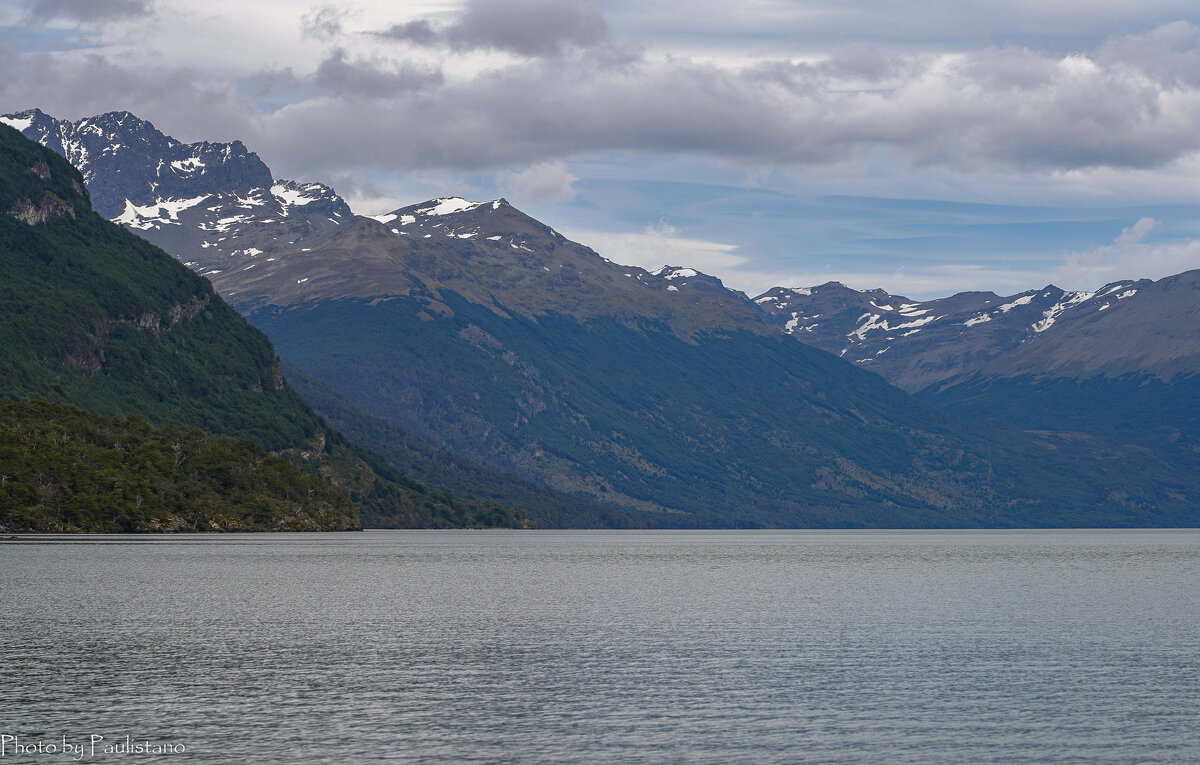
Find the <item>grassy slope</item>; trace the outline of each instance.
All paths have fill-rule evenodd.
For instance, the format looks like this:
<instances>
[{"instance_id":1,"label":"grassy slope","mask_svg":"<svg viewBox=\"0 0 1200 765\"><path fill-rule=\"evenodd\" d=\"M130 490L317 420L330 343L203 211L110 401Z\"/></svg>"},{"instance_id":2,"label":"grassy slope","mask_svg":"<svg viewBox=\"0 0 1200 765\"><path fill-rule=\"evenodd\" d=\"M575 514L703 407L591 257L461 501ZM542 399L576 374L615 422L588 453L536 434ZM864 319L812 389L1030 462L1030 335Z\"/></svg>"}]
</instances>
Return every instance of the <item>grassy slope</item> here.
<instances>
[{"instance_id":1,"label":"grassy slope","mask_svg":"<svg viewBox=\"0 0 1200 765\"><path fill-rule=\"evenodd\" d=\"M919 397L953 414L1001 432L1025 432L1059 453L1077 455L1078 459L1118 465L1122 481L1115 481L1117 491L1130 491L1118 484L1132 480L1153 487L1161 499L1197 497L1196 483L1200 476L1200 376L1184 376L1168 381L1147 375L1128 374L1117 377L1098 375L1078 379L1067 377L1040 379L1028 374L1010 378L970 379L947 388L922 392Z\"/></svg>"},{"instance_id":2,"label":"grassy slope","mask_svg":"<svg viewBox=\"0 0 1200 765\"><path fill-rule=\"evenodd\" d=\"M540 528L642 528L655 526L654 518L593 503L579 497L555 491L463 458L417 437L393 421L371 414L348 400L337 391L285 360L283 366L289 383L305 397L324 418L357 443L381 455L404 473L428 485L442 489L457 497L484 505L509 505L522 508Z\"/></svg>"}]
</instances>

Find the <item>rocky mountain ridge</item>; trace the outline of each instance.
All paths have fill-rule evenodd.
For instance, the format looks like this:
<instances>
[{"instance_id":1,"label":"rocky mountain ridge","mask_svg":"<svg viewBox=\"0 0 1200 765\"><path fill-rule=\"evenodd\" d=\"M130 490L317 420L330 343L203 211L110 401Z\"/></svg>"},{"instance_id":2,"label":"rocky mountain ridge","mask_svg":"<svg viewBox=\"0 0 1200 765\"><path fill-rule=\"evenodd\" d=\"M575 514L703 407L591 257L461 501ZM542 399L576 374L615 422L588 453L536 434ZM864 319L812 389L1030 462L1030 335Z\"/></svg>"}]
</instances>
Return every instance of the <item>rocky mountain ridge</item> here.
<instances>
[{"instance_id":1,"label":"rocky mountain ridge","mask_svg":"<svg viewBox=\"0 0 1200 765\"><path fill-rule=\"evenodd\" d=\"M216 274L244 261L285 248L353 217L350 208L333 190L319 183L302 183L274 178L265 163L239 141L183 143L161 133L151 123L126 112L112 112L72 122L57 119L34 109L0 117L0 121L68 159L82 174L96 212L168 251L202 275Z\"/></svg>"},{"instance_id":2,"label":"rocky mountain ridge","mask_svg":"<svg viewBox=\"0 0 1200 765\"><path fill-rule=\"evenodd\" d=\"M1007 296L972 291L923 302L877 290L854 290L837 283L801 288L774 288L750 301L713 278L681 265L652 271L617 265L515 209L504 199L476 202L457 197L438 198L373 216L356 216L334 190L320 184L274 179L266 164L240 142L182 144L129 112L113 112L72 122L59 120L33 109L0 118L80 167L98 211L160 246L203 275L242 310L316 300L383 295L422 295L434 306L439 288L532 313L561 312L581 317L614 316L676 324L682 332L739 330L758 331L759 322L874 371L904 390L917 391L973 371L1022 346L1056 333L1070 315L1118 309L1149 281L1117 281L1092 292L1069 292L1052 285ZM575 286L587 283L595 299L582 298ZM37 216L50 211L32 207L23 214Z\"/></svg>"},{"instance_id":3,"label":"rocky mountain ridge","mask_svg":"<svg viewBox=\"0 0 1200 765\"><path fill-rule=\"evenodd\" d=\"M1053 336L1079 316L1111 311L1107 316L1115 316L1128 300L1152 283L1148 280L1111 282L1096 291L1066 291L1053 285L1004 297L991 292L965 292L934 300L917 301L881 290L855 290L836 282L805 288L774 288L754 299L778 329L800 340L870 369L904 390L916 391L972 371L1024 345Z\"/></svg>"},{"instance_id":4,"label":"rocky mountain ridge","mask_svg":"<svg viewBox=\"0 0 1200 765\"><path fill-rule=\"evenodd\" d=\"M210 276L216 286L243 310L265 305L286 306L317 300L390 296L414 296L429 303L429 312L445 311L440 297L444 291L525 315L564 314L580 319L613 317L622 322L662 324L684 334L706 331L768 332L756 307L742 294L725 289L718 280L684 268L664 268L655 272L616 264L519 211L503 199L477 203L451 197L409 207L375 218L360 217L307 241L308 248L291 250Z\"/></svg>"},{"instance_id":5,"label":"rocky mountain ridge","mask_svg":"<svg viewBox=\"0 0 1200 765\"><path fill-rule=\"evenodd\" d=\"M476 203L457 197L435 199L371 217L356 216L333 190L320 184L273 179L266 165L240 142L185 144L161 133L152 124L126 112L112 112L72 122L58 120L36 109L0 116L0 120L64 156L81 170L99 212L162 248L211 281L225 297L244 310L263 305L288 305L307 300L362 296L424 294L434 299L442 287L481 300L495 299L515 311L568 313L578 316L616 316L672 324L683 333L737 329L763 333L759 311L740 293L725 289L718 279L681 266L654 271L617 265L515 209L504 199ZM591 296L573 289L584 282L591 286Z\"/></svg>"}]
</instances>

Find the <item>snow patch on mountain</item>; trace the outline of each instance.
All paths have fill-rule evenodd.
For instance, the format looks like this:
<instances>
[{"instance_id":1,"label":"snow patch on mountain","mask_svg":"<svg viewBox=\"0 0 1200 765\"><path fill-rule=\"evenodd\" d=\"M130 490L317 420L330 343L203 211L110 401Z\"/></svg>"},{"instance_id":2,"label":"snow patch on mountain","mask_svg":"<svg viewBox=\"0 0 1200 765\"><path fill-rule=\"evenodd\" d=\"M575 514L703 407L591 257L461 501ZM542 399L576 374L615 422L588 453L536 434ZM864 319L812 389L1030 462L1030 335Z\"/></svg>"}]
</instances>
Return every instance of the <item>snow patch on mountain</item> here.
<instances>
[{"instance_id":1,"label":"snow patch on mountain","mask_svg":"<svg viewBox=\"0 0 1200 765\"><path fill-rule=\"evenodd\" d=\"M23 132L33 124L33 115L27 117L0 117L0 122L9 126L21 132Z\"/></svg>"},{"instance_id":2,"label":"snow patch on mountain","mask_svg":"<svg viewBox=\"0 0 1200 765\"><path fill-rule=\"evenodd\" d=\"M257 189L252 191L245 197L238 195L235 196L233 204L238 207L247 208L261 207L270 203L266 193L261 189Z\"/></svg>"},{"instance_id":3,"label":"snow patch on mountain","mask_svg":"<svg viewBox=\"0 0 1200 765\"><path fill-rule=\"evenodd\" d=\"M135 205L127 199L125 211L119 216L113 219L115 223L142 230L147 230L163 224L181 225L178 217L180 212L192 208L206 200L210 197L206 195L187 199L160 200L149 205L141 206Z\"/></svg>"},{"instance_id":4,"label":"snow patch on mountain","mask_svg":"<svg viewBox=\"0 0 1200 765\"><path fill-rule=\"evenodd\" d=\"M651 273L666 280L672 280L680 278L689 278L698 276L701 274L694 269L671 266L664 266Z\"/></svg>"},{"instance_id":5,"label":"snow patch on mountain","mask_svg":"<svg viewBox=\"0 0 1200 765\"><path fill-rule=\"evenodd\" d=\"M799 314L793 314L791 318L785 324L785 332L789 334L794 334L798 332L806 332L811 333L819 326L819 322L808 325L801 325L801 321L817 318L819 314L812 317L805 317Z\"/></svg>"},{"instance_id":6,"label":"snow patch on mountain","mask_svg":"<svg viewBox=\"0 0 1200 765\"><path fill-rule=\"evenodd\" d=\"M940 318L936 316L929 316L918 318L913 321L892 325L887 318L879 314L865 314L860 317L861 324L853 331L846 336L852 340L864 341L868 332L879 330L887 332L924 326Z\"/></svg>"},{"instance_id":7,"label":"snow patch on mountain","mask_svg":"<svg viewBox=\"0 0 1200 765\"><path fill-rule=\"evenodd\" d=\"M1071 307L1088 300L1095 296L1095 292L1081 292L1068 292L1063 295L1064 300L1057 303L1049 309L1043 312L1043 318L1030 326L1035 333L1041 333L1049 329L1060 315Z\"/></svg>"},{"instance_id":8,"label":"snow patch on mountain","mask_svg":"<svg viewBox=\"0 0 1200 765\"><path fill-rule=\"evenodd\" d=\"M178 173L188 175L196 172L206 167L206 163L195 157L191 157L183 160L173 160L169 165Z\"/></svg>"},{"instance_id":9,"label":"snow patch on mountain","mask_svg":"<svg viewBox=\"0 0 1200 765\"><path fill-rule=\"evenodd\" d=\"M322 198L323 194L319 193L326 188L319 184L309 184L302 186L281 183L277 183L271 186L270 193L286 206L302 206L307 205Z\"/></svg>"},{"instance_id":10,"label":"snow patch on mountain","mask_svg":"<svg viewBox=\"0 0 1200 765\"><path fill-rule=\"evenodd\" d=\"M1027 305L1032 302L1034 296L1033 294L1029 294L1017 298L1017 299L1009 303L1004 304L998 307L997 311L1003 313L1007 313L1017 307Z\"/></svg>"},{"instance_id":11,"label":"snow patch on mountain","mask_svg":"<svg viewBox=\"0 0 1200 765\"><path fill-rule=\"evenodd\" d=\"M434 205L416 210L417 214L428 216L440 216L460 212L468 211L487 204L492 204L495 210L499 205L499 201L491 202L474 202L458 197L433 199Z\"/></svg>"}]
</instances>

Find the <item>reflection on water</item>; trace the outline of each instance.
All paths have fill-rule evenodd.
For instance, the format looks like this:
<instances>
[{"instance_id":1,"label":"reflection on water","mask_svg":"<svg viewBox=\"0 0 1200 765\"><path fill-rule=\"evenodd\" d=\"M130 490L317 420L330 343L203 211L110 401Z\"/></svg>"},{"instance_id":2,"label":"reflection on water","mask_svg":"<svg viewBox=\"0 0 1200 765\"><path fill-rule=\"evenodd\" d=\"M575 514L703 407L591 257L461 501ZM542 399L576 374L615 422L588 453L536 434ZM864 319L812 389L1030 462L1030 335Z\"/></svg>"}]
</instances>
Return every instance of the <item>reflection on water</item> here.
<instances>
[{"instance_id":1,"label":"reflection on water","mask_svg":"<svg viewBox=\"0 0 1200 765\"><path fill-rule=\"evenodd\" d=\"M890 763L1045 762L1200 762L1200 532L1150 532L376 532L336 535L243 535L208 537L43 537L0 543L3 627L0 631L0 732L21 742L116 743L183 744L185 753L128 755L98 751L91 762L168 760L175 763L746 762ZM23 762L70 762L60 753L25 754Z\"/></svg>"}]
</instances>

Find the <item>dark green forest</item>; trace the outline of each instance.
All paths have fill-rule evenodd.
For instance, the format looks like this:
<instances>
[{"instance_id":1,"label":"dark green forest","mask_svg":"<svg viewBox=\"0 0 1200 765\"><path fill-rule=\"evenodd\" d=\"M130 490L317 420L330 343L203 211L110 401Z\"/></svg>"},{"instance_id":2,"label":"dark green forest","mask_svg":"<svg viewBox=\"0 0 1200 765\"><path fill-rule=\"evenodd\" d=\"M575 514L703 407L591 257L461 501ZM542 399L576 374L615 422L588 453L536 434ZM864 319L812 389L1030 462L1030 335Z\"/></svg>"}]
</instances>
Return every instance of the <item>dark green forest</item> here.
<instances>
[{"instance_id":1,"label":"dark green forest","mask_svg":"<svg viewBox=\"0 0 1200 765\"><path fill-rule=\"evenodd\" d=\"M74 407L37 401L19 403L0 401L0 531L93 532L318 530L351 530L361 528L355 506L343 495L331 489L327 483L286 458L273 456L254 444L211 436L197 429L155 428L137 417L106 417Z\"/></svg>"}]
</instances>

